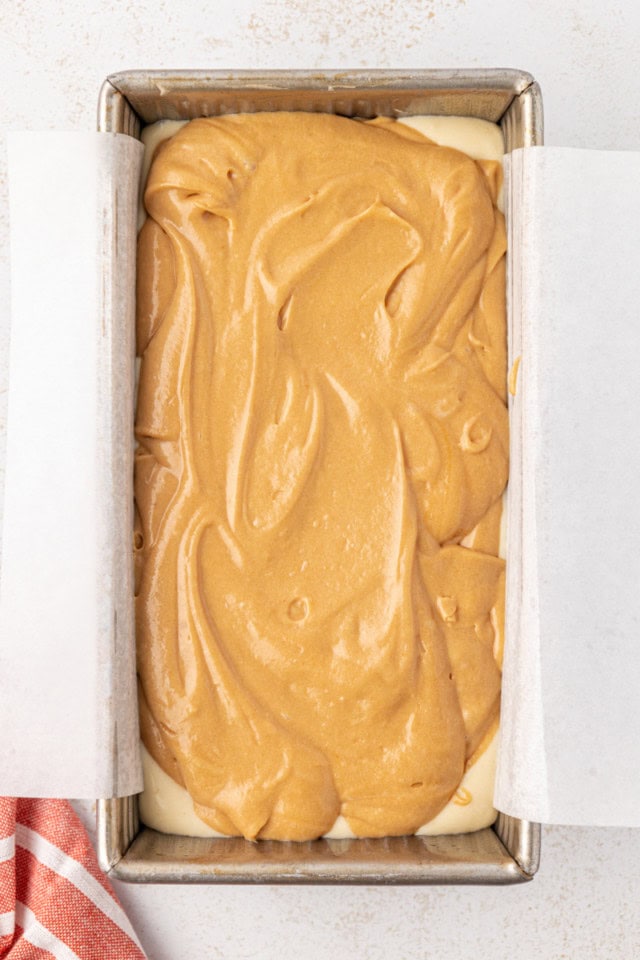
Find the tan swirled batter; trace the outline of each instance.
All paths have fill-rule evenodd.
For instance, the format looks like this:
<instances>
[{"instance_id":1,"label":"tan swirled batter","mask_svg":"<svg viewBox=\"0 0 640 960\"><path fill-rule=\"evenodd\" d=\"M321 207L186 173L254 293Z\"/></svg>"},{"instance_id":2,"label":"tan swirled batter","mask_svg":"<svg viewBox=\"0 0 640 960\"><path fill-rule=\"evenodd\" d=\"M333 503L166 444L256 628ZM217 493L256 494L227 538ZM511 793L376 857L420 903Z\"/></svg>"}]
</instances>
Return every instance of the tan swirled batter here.
<instances>
[{"instance_id":1,"label":"tan swirled batter","mask_svg":"<svg viewBox=\"0 0 640 960\"><path fill-rule=\"evenodd\" d=\"M341 812L355 833L373 836L413 832L438 813L457 788L467 760L481 750L498 718L499 676L494 644L502 606L503 562L497 558L500 499L507 473L507 418L505 404L504 225L495 207L500 177L498 163L478 163L387 121L364 124L325 115L256 114L193 122L159 149L144 197L149 214L140 237L138 342L142 360L137 422L138 626L143 738L154 759L193 796L197 815L223 833L305 840L327 831Z\"/></svg>"}]
</instances>

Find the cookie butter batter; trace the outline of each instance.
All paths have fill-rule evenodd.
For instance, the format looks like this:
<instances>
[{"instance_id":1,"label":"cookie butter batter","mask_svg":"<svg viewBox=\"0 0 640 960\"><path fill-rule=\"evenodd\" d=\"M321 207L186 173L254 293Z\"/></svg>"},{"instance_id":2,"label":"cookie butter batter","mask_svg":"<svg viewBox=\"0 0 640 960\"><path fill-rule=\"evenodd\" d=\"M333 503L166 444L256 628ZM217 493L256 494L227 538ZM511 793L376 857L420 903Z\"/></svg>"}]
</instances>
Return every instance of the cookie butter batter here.
<instances>
[{"instance_id":1,"label":"cookie butter batter","mask_svg":"<svg viewBox=\"0 0 640 960\"><path fill-rule=\"evenodd\" d=\"M507 417L505 404L504 223L496 205L500 181L499 163L476 162L389 121L363 124L328 115L255 114L192 122L161 147L151 168L145 198L149 215L140 235L138 345L142 359L137 421L136 529L138 634L143 740L156 763L192 796L196 815L221 833L303 840L326 832L341 813L354 833L372 836L413 832L439 813L457 789L466 766L486 745L497 721L503 573L498 553L500 498L507 476Z\"/></svg>"}]
</instances>

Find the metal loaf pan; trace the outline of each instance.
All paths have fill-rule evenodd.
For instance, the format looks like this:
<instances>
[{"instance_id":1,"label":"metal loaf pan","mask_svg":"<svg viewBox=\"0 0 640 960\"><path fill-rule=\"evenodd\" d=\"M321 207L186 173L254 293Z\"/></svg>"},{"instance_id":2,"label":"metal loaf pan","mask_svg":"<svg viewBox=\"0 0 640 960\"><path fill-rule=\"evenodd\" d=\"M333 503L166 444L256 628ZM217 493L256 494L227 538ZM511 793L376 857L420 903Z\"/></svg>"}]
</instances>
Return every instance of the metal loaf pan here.
<instances>
[{"instance_id":1,"label":"metal loaf pan","mask_svg":"<svg viewBox=\"0 0 640 960\"><path fill-rule=\"evenodd\" d=\"M454 836L343 840L318 840L304 843L265 841L253 843L240 839L201 839L163 835L138 823L138 799L134 796L98 801L98 854L103 869L119 879L137 882L227 883L500 884L528 881L539 867L540 825L500 814L494 826L474 833ZM217 71L135 71L111 75L103 84L99 101L98 130L140 136L141 127L161 119L185 119L229 113L286 110L322 111L363 118L428 114L477 117L501 124L507 152L517 147L543 143L541 90L528 73L512 70L382 70L317 73L302 71L237 72Z\"/></svg>"}]
</instances>

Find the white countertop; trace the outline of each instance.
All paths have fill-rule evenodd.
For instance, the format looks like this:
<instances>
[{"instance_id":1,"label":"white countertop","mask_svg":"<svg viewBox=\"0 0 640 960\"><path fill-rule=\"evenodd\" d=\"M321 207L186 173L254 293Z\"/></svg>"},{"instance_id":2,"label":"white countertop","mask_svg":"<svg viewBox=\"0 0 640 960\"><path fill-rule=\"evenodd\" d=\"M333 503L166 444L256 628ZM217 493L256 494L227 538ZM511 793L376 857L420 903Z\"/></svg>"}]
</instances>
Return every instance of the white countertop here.
<instances>
[{"instance_id":1,"label":"white countertop","mask_svg":"<svg viewBox=\"0 0 640 960\"><path fill-rule=\"evenodd\" d=\"M633 0L605 4L591 0L491 0L306 0L221 0L208 6L200 0L127 2L24 0L4 5L0 38L0 111L3 139L7 129L93 129L99 85L108 74L128 68L208 68L515 67L531 72L542 86L546 144L640 150L640 9ZM422 958L493 960L539 957L584 960L635 956L640 946L640 830L549 827L544 829L541 870L532 883L511 888L233 887L139 886L115 884L151 960L191 960L196 957L265 958ZM6 370L8 261L5 152L0 153L0 293L0 398L0 444L4 433L4 385ZM90 826L93 815L90 802L76 805Z\"/></svg>"}]
</instances>

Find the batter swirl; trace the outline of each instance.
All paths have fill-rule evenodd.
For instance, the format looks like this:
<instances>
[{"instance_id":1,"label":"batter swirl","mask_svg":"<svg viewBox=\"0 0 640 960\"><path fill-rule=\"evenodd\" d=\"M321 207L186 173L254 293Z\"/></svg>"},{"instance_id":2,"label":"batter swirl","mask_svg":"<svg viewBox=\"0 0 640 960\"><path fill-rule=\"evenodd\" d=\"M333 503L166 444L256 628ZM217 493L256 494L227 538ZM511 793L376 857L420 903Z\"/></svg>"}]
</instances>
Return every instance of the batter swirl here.
<instances>
[{"instance_id":1,"label":"batter swirl","mask_svg":"<svg viewBox=\"0 0 640 960\"><path fill-rule=\"evenodd\" d=\"M142 733L147 750L170 776L189 791L199 818L224 834L302 840L326 833L340 813L358 836L410 834L441 811L498 721L504 564L497 556L501 498L508 472L503 218L496 208L500 164L475 161L388 120L364 124L332 115L277 113L192 121L158 149L147 183L138 261L138 353L142 357L137 414L136 495L137 623Z\"/></svg>"}]
</instances>

